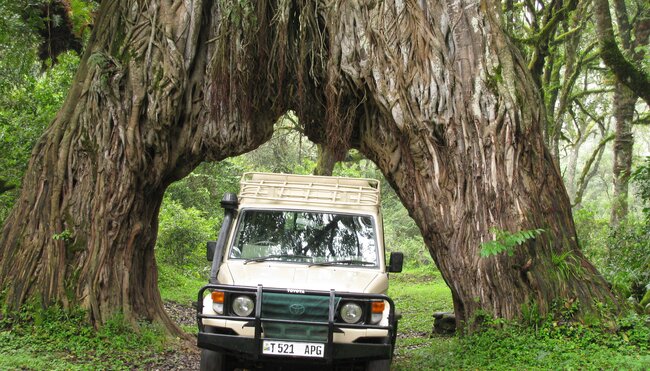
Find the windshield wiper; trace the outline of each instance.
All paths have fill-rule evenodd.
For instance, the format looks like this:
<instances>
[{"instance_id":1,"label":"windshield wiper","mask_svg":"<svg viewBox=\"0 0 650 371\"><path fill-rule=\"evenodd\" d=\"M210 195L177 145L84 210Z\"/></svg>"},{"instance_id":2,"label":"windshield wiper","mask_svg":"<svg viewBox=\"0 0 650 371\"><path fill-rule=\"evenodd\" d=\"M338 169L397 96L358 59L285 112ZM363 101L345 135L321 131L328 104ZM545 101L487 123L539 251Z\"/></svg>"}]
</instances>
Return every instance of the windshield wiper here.
<instances>
[{"instance_id":1,"label":"windshield wiper","mask_svg":"<svg viewBox=\"0 0 650 371\"><path fill-rule=\"evenodd\" d=\"M340 265L338 264L345 265L376 265L376 263L374 262L360 260L354 259L347 259L345 260L338 260L315 263L309 264L309 267L314 266L325 266Z\"/></svg>"},{"instance_id":2,"label":"windshield wiper","mask_svg":"<svg viewBox=\"0 0 650 371\"><path fill-rule=\"evenodd\" d=\"M269 260L280 259L311 259L312 257L304 255L286 254L277 254L273 255L270 255L256 258L246 259L243 264L262 262Z\"/></svg>"}]
</instances>

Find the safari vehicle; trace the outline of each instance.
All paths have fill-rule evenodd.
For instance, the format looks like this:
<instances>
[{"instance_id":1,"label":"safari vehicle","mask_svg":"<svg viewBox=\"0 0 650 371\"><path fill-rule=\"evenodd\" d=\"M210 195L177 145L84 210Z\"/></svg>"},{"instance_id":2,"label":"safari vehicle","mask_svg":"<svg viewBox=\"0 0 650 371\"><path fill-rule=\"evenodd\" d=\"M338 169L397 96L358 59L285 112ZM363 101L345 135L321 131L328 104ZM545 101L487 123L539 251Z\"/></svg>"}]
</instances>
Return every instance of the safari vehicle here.
<instances>
[{"instance_id":1,"label":"safari vehicle","mask_svg":"<svg viewBox=\"0 0 650 371\"><path fill-rule=\"evenodd\" d=\"M212 263L210 281L198 293L198 345L201 349L201 370L227 370L235 368L274 369L334 368L341 366L373 370L388 370L395 345L397 326L395 304L386 294L388 287L388 272L402 271L403 254L391 253L390 264L386 266L380 203L380 186L377 180L259 173L245 173L241 179L239 196L226 193L220 203L226 212L218 240L207 244L207 257Z\"/></svg>"}]
</instances>

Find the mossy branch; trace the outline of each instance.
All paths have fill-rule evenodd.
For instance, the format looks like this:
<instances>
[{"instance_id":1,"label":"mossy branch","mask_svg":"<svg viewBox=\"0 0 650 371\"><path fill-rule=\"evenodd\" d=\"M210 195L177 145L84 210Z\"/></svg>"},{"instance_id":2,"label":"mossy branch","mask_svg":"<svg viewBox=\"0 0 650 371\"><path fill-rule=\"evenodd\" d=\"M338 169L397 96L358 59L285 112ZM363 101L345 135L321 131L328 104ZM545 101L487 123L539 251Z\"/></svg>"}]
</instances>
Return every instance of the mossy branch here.
<instances>
[{"instance_id":1,"label":"mossy branch","mask_svg":"<svg viewBox=\"0 0 650 371\"><path fill-rule=\"evenodd\" d=\"M606 144L615 138L615 134L611 134L606 137L602 139L596 149L592 153L590 157L585 164L583 168L579 178L577 182L578 188L573 205L571 206L579 205L582 201L582 197L585 191L589 180L597 169L597 166L592 169L594 163L601 157L604 150Z\"/></svg>"},{"instance_id":2,"label":"mossy branch","mask_svg":"<svg viewBox=\"0 0 650 371\"><path fill-rule=\"evenodd\" d=\"M603 61L611 70L620 82L626 86L636 95L650 105L650 76L643 70L625 58L616 41L613 29L608 0L593 0L597 31L597 35L600 46L600 54Z\"/></svg>"}]
</instances>

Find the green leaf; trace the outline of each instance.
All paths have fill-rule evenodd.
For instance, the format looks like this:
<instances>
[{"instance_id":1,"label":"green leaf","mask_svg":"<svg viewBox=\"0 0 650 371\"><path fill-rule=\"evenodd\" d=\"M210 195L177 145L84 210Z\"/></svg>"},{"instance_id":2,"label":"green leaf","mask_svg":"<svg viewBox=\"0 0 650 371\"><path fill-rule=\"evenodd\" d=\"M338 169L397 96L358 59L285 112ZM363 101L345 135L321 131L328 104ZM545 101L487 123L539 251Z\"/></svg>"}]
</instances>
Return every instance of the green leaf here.
<instances>
[{"instance_id":1,"label":"green leaf","mask_svg":"<svg viewBox=\"0 0 650 371\"><path fill-rule=\"evenodd\" d=\"M544 231L543 229L524 230L513 233L499 229L495 227L491 227L489 230L496 235L496 239L495 240L482 243L479 253L480 257L487 257L497 255L505 251L509 257L514 256L514 248L523 244L527 241L533 239Z\"/></svg>"}]
</instances>

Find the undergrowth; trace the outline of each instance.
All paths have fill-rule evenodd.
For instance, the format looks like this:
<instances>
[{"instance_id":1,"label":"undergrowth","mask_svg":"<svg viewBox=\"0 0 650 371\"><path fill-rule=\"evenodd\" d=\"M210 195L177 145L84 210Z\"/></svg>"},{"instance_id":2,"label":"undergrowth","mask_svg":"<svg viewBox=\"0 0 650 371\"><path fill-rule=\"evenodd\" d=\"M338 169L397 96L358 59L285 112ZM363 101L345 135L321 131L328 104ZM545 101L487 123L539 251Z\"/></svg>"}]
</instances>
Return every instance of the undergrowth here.
<instances>
[{"instance_id":1,"label":"undergrowth","mask_svg":"<svg viewBox=\"0 0 650 371\"><path fill-rule=\"evenodd\" d=\"M486 318L481 331L466 336L452 336L432 335L433 311L453 311L450 291L434 267L423 267L415 270L409 269L400 274L391 275L391 288L389 292L403 316L399 326L396 356L391 368L397 370L454 369L505 370L512 369L620 369L645 370L650 368L650 317L632 313L617 320L615 329L596 325L589 326L569 321L557 321L551 317L535 326L527 326L499 319Z\"/></svg>"},{"instance_id":2,"label":"undergrowth","mask_svg":"<svg viewBox=\"0 0 650 371\"><path fill-rule=\"evenodd\" d=\"M135 332L124 320L123 316L117 315L97 330L88 323L82 310L73 310L67 311L57 307L46 309L36 309L32 307L26 307L14 317L5 317L0 322L0 369L46 369L50 370L91 369L129 369L145 367L153 354L163 350L168 340L161 327L144 322L139 323L139 333Z\"/></svg>"},{"instance_id":3,"label":"undergrowth","mask_svg":"<svg viewBox=\"0 0 650 371\"><path fill-rule=\"evenodd\" d=\"M162 299L166 301L172 301L184 305L190 305L197 300L198 292L200 288L208 283L209 270L202 270L198 269L192 270L185 269L162 263L158 267L158 285Z\"/></svg>"},{"instance_id":4,"label":"undergrowth","mask_svg":"<svg viewBox=\"0 0 650 371\"><path fill-rule=\"evenodd\" d=\"M650 366L650 353L648 349L650 342L650 333L646 318L631 319L632 326L615 334L599 328L591 328L578 325L546 326L537 331L529 327L524 327L513 324L508 326L486 327L480 333L459 337L432 336L426 343L419 347L410 349L407 355L394 364L396 370L434 369L601 369L647 370Z\"/></svg>"}]
</instances>

